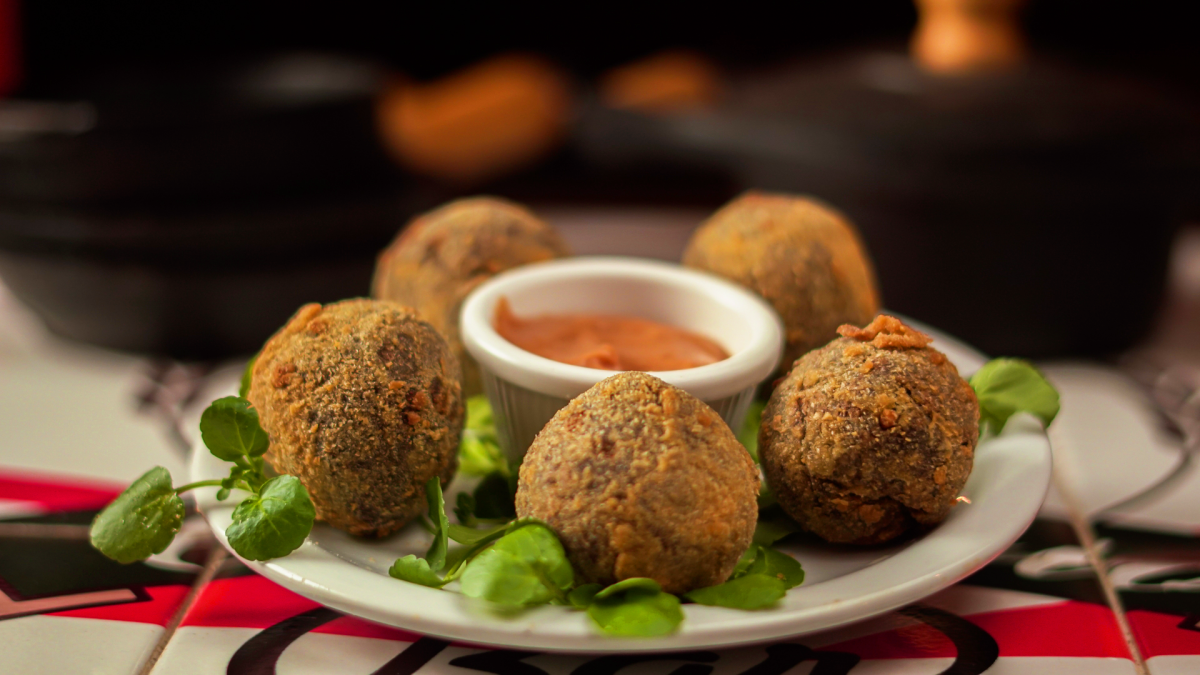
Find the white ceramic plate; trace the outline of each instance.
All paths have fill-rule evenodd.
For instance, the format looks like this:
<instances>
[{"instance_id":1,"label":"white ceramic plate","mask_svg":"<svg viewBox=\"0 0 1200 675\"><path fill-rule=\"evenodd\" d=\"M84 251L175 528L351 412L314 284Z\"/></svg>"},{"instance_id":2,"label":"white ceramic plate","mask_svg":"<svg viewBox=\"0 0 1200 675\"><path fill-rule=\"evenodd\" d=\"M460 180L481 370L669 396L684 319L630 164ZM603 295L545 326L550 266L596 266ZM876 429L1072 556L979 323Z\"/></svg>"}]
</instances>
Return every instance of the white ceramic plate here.
<instances>
[{"instance_id":1,"label":"white ceramic plate","mask_svg":"<svg viewBox=\"0 0 1200 675\"><path fill-rule=\"evenodd\" d=\"M830 545L811 538L782 548L804 564L806 583L790 591L776 608L752 612L685 604L686 619L678 632L665 638L623 639L598 635L583 612L556 606L539 607L512 617L500 617L458 593L432 589L390 578L386 571L398 556L425 553L430 536L414 524L385 541L365 541L318 523L306 543L287 557L266 562L244 562L257 572L292 591L347 614L428 635L480 644L558 652L664 651L722 647L780 639L823 630L871 617L930 595L979 570L1016 540L1035 516L1047 490L1051 472L1050 444L1038 426L1016 418L999 437L978 446L973 470L962 494L970 501L959 505L944 523L920 537L896 546L863 548ZM228 548L224 530L230 525L234 500L215 502L215 488L197 490L197 500L219 540ZM929 331L962 373L974 372L984 361L977 352L935 331ZM191 461L192 481L224 477L228 467L199 446ZM447 503L454 504L454 493L471 485L460 478L447 490Z\"/></svg>"}]
</instances>

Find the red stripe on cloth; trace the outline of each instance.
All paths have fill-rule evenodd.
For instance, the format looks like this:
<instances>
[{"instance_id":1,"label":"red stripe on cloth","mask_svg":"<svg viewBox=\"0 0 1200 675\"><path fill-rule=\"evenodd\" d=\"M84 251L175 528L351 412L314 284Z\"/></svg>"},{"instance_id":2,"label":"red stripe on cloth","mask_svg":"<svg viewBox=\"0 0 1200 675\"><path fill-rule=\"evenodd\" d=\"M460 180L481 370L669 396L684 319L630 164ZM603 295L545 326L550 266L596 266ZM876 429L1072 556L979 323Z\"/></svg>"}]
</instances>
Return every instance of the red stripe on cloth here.
<instances>
[{"instance_id":1,"label":"red stripe on cloth","mask_svg":"<svg viewBox=\"0 0 1200 675\"><path fill-rule=\"evenodd\" d=\"M1131 626L1144 657L1149 658L1156 656L1177 655L1200 655L1200 631L1179 627L1186 620L1181 616L1142 610L1133 610L1126 613Z\"/></svg>"},{"instance_id":2,"label":"red stripe on cloth","mask_svg":"<svg viewBox=\"0 0 1200 675\"><path fill-rule=\"evenodd\" d=\"M293 616L320 606L319 604L292 592L260 576L255 575L213 581L203 589L182 622L183 626L237 627L265 629ZM313 630L318 633L413 642L422 637L418 634L375 624L349 616L343 616Z\"/></svg>"},{"instance_id":3,"label":"red stripe on cloth","mask_svg":"<svg viewBox=\"0 0 1200 675\"><path fill-rule=\"evenodd\" d=\"M145 587L146 592L152 600L86 608L50 613L52 616L99 619L117 621L154 624L165 626L180 606L190 589L185 585Z\"/></svg>"},{"instance_id":4,"label":"red stripe on cloth","mask_svg":"<svg viewBox=\"0 0 1200 675\"><path fill-rule=\"evenodd\" d=\"M320 606L319 604L289 591L265 578L255 575L213 581L203 588L182 621L182 626L235 627L265 629L293 616Z\"/></svg>"},{"instance_id":5,"label":"red stripe on cloth","mask_svg":"<svg viewBox=\"0 0 1200 675\"><path fill-rule=\"evenodd\" d=\"M997 642L1001 657L1096 657L1131 658L1112 613L1107 607L1081 602L1065 601L1060 603L1004 610L963 617L989 633ZM956 650L952 642L937 629L922 623L823 647L822 650L851 652L865 659L954 658Z\"/></svg>"},{"instance_id":6,"label":"red stripe on cloth","mask_svg":"<svg viewBox=\"0 0 1200 675\"><path fill-rule=\"evenodd\" d=\"M30 502L39 505L42 509L52 512L90 510L103 508L117 496L124 488L112 484L78 478L6 471L0 474L0 499Z\"/></svg>"}]
</instances>

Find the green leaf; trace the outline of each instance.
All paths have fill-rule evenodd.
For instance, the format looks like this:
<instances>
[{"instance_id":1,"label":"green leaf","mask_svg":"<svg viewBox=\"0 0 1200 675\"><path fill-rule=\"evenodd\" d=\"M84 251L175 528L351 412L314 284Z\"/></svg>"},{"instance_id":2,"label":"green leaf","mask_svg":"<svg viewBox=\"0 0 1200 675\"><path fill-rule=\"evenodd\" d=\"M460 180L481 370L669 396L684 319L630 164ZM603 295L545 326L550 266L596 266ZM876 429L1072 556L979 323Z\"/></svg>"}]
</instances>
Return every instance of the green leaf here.
<instances>
[{"instance_id":1,"label":"green leaf","mask_svg":"<svg viewBox=\"0 0 1200 675\"><path fill-rule=\"evenodd\" d=\"M427 561L414 555L408 555L395 561L389 570L389 575L397 579L433 588L442 588L447 582L438 576L430 567Z\"/></svg>"},{"instance_id":2,"label":"green leaf","mask_svg":"<svg viewBox=\"0 0 1200 675\"><path fill-rule=\"evenodd\" d=\"M998 435L1012 416L1018 412L1028 412L1039 418L1045 425L1049 425L1060 410L1059 394L1037 369L1028 362L1019 359L999 358L988 362L970 378L970 383L978 398L981 415L981 430L988 428Z\"/></svg>"},{"instance_id":3,"label":"green leaf","mask_svg":"<svg viewBox=\"0 0 1200 675\"><path fill-rule=\"evenodd\" d=\"M479 394L468 398L466 405L466 417L465 428L483 431L495 434L495 425L493 411L488 399L485 395Z\"/></svg>"},{"instance_id":4,"label":"green leaf","mask_svg":"<svg viewBox=\"0 0 1200 675\"><path fill-rule=\"evenodd\" d=\"M218 501L222 501L227 498L246 472L246 469L237 465L231 466L230 475L221 481L221 486L217 493L216 497Z\"/></svg>"},{"instance_id":5,"label":"green leaf","mask_svg":"<svg viewBox=\"0 0 1200 675\"><path fill-rule=\"evenodd\" d=\"M466 405L466 421L459 448L459 470L466 475L475 476L483 476L496 472L507 476L510 470L508 463L500 448L492 409L485 395L477 395L468 399Z\"/></svg>"},{"instance_id":6,"label":"green leaf","mask_svg":"<svg viewBox=\"0 0 1200 675\"><path fill-rule=\"evenodd\" d=\"M243 456L257 457L265 453L269 446L269 438L260 426L258 414L244 398L231 396L216 400L202 413L200 424L201 435L204 443L213 455L225 461L236 461Z\"/></svg>"},{"instance_id":7,"label":"green leaf","mask_svg":"<svg viewBox=\"0 0 1200 675\"><path fill-rule=\"evenodd\" d=\"M585 609L593 602L595 595L603 588L600 584L593 583L580 586L572 590L568 595L569 604L578 609Z\"/></svg>"},{"instance_id":8,"label":"green leaf","mask_svg":"<svg viewBox=\"0 0 1200 675\"><path fill-rule=\"evenodd\" d=\"M483 476L494 472L507 471L507 463L495 438L471 429L464 429L460 442L459 453L459 468L465 475L474 476Z\"/></svg>"},{"instance_id":9,"label":"green leaf","mask_svg":"<svg viewBox=\"0 0 1200 675\"><path fill-rule=\"evenodd\" d=\"M172 486L172 480L168 470L160 466L152 469L137 479L96 517L90 529L91 545L109 558L125 564L145 559L166 549L180 528L184 514L184 505Z\"/></svg>"},{"instance_id":10,"label":"green leaf","mask_svg":"<svg viewBox=\"0 0 1200 675\"><path fill-rule=\"evenodd\" d=\"M773 548L760 546L757 556L744 572L746 576L758 574L778 578L784 583L785 589L789 589L800 585L804 582L805 575L802 565L791 556Z\"/></svg>"},{"instance_id":11,"label":"green leaf","mask_svg":"<svg viewBox=\"0 0 1200 675\"><path fill-rule=\"evenodd\" d=\"M476 488L473 495L475 503L474 515L479 518L507 520L516 517L515 506L515 494L512 490L508 477L496 471L485 477Z\"/></svg>"},{"instance_id":12,"label":"green leaf","mask_svg":"<svg viewBox=\"0 0 1200 675\"><path fill-rule=\"evenodd\" d=\"M782 579L764 574L749 574L719 585L695 590L687 593L684 597L698 604L748 610L762 609L778 602L786 593L787 587Z\"/></svg>"},{"instance_id":13,"label":"green leaf","mask_svg":"<svg viewBox=\"0 0 1200 675\"><path fill-rule=\"evenodd\" d=\"M253 369L258 357L257 353L248 362L242 374L239 387L238 396L242 398L247 398L251 385Z\"/></svg>"},{"instance_id":14,"label":"green leaf","mask_svg":"<svg viewBox=\"0 0 1200 675\"><path fill-rule=\"evenodd\" d=\"M661 586L653 579L639 577L635 577L619 581L606 587L597 593L594 600L603 600L630 591L638 590L650 592L661 592Z\"/></svg>"},{"instance_id":15,"label":"green leaf","mask_svg":"<svg viewBox=\"0 0 1200 675\"><path fill-rule=\"evenodd\" d=\"M760 553L762 547L752 544L741 556L735 565L735 567L729 578L734 579L745 575L751 564L753 564Z\"/></svg>"},{"instance_id":16,"label":"green leaf","mask_svg":"<svg viewBox=\"0 0 1200 675\"><path fill-rule=\"evenodd\" d=\"M574 583L574 574L560 542L549 528L540 523L518 528L505 535L467 564L461 580L463 594L508 606L526 606L540 604L556 600L564 604L568 603L566 592Z\"/></svg>"},{"instance_id":17,"label":"green leaf","mask_svg":"<svg viewBox=\"0 0 1200 675\"><path fill-rule=\"evenodd\" d=\"M761 425L761 418L766 402L757 400L751 403L738 435L738 439L750 454L756 463L759 461L757 449L758 445L758 438Z\"/></svg>"},{"instance_id":18,"label":"green leaf","mask_svg":"<svg viewBox=\"0 0 1200 675\"><path fill-rule=\"evenodd\" d=\"M468 547L458 547L450 551L447 556L447 563L450 567L445 575L449 581L456 578L462 573L463 566L498 539L521 528L534 525L545 525L541 521L534 518L522 518L489 530L483 537Z\"/></svg>"},{"instance_id":19,"label":"green leaf","mask_svg":"<svg viewBox=\"0 0 1200 675\"><path fill-rule=\"evenodd\" d=\"M762 480L757 500L759 511L766 509L777 504L777 499L774 494L769 485L766 481Z\"/></svg>"},{"instance_id":20,"label":"green leaf","mask_svg":"<svg viewBox=\"0 0 1200 675\"><path fill-rule=\"evenodd\" d=\"M762 546L769 546L800 529L798 525L786 515L778 505L774 505L759 510L759 517L753 537L753 543Z\"/></svg>"},{"instance_id":21,"label":"green leaf","mask_svg":"<svg viewBox=\"0 0 1200 675\"><path fill-rule=\"evenodd\" d=\"M446 515L443 495L439 476L434 476L426 483L426 492L428 513L434 527L434 538L425 556L431 569L439 572L445 565L448 546L448 535L449 523Z\"/></svg>"},{"instance_id":22,"label":"green leaf","mask_svg":"<svg viewBox=\"0 0 1200 675\"><path fill-rule=\"evenodd\" d=\"M232 515L233 522L226 531L230 545L239 556L250 560L266 560L287 555L300 546L312 528L315 516L315 510L307 492L298 479L289 475L283 475L265 482L260 493L250 496L237 506Z\"/></svg>"},{"instance_id":23,"label":"green leaf","mask_svg":"<svg viewBox=\"0 0 1200 675\"><path fill-rule=\"evenodd\" d=\"M631 579L615 584L596 594L587 610L590 619L603 632L610 635L632 637L650 637L669 634L676 630L684 618L678 597L662 592L658 584L651 580Z\"/></svg>"},{"instance_id":24,"label":"green leaf","mask_svg":"<svg viewBox=\"0 0 1200 675\"><path fill-rule=\"evenodd\" d=\"M477 529L456 524L451 524L448 526L447 533L450 539L458 543L468 546L474 545L490 537L497 538L493 536L498 534L502 535L504 531L508 529L508 524L504 523L491 528L481 529Z\"/></svg>"},{"instance_id":25,"label":"green leaf","mask_svg":"<svg viewBox=\"0 0 1200 675\"><path fill-rule=\"evenodd\" d=\"M456 517L461 524L471 527L475 525L477 519L474 514L475 506L475 502L473 496L466 492L459 492L456 496L456 503L454 511Z\"/></svg>"}]
</instances>

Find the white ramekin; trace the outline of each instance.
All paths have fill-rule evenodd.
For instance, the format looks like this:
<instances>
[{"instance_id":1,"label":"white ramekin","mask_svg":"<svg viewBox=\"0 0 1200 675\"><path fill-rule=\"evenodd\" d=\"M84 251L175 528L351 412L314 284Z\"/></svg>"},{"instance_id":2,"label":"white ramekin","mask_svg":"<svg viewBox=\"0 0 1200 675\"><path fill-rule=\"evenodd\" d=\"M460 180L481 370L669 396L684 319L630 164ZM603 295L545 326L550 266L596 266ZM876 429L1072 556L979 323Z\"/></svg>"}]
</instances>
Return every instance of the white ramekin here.
<instances>
[{"instance_id":1,"label":"white ramekin","mask_svg":"<svg viewBox=\"0 0 1200 675\"><path fill-rule=\"evenodd\" d=\"M651 373L708 403L735 431L739 428L759 384L775 370L783 350L783 326L773 309L755 294L717 277L672 264L628 257L581 257L533 264L497 275L474 290L465 300L460 317L461 338L468 353L478 362L488 397L492 405L502 446L510 458L518 459L553 415L575 397L615 372L560 363L524 351L501 337L492 326L498 299L506 297L517 317L569 313L617 314L645 318L690 330L714 340L730 353L729 359L701 367Z\"/></svg>"}]
</instances>

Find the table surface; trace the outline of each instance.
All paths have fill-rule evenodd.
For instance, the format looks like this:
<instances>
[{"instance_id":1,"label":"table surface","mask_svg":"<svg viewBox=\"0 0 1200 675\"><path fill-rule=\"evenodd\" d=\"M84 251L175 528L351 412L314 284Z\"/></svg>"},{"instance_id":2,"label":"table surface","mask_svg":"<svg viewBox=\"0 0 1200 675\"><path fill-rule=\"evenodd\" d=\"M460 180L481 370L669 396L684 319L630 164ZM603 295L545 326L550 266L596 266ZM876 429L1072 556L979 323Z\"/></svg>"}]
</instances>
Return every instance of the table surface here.
<instances>
[{"instance_id":1,"label":"table surface","mask_svg":"<svg viewBox=\"0 0 1200 675\"><path fill-rule=\"evenodd\" d=\"M241 364L178 364L122 355L56 340L0 286L0 641L4 673L188 674L453 673L485 672L512 675L608 674L755 675L862 673L1200 673L1200 470L1187 461L1183 441L1165 427L1142 382L1171 364L1200 369L1200 231L1190 230L1177 242L1167 309L1155 334L1116 367L1092 363L1040 363L1062 393L1063 412L1050 430L1055 454L1055 485L1033 527L998 560L962 583L908 607L851 627L768 645L662 656L590 657L485 650L376 626L326 609L253 574L215 547L200 516L191 516L170 549L146 562L122 567L89 549L85 531L92 516L131 480L156 463L182 477L191 417L240 371ZM674 210L543 210L580 253L629 253L674 260L701 214Z\"/></svg>"}]
</instances>

